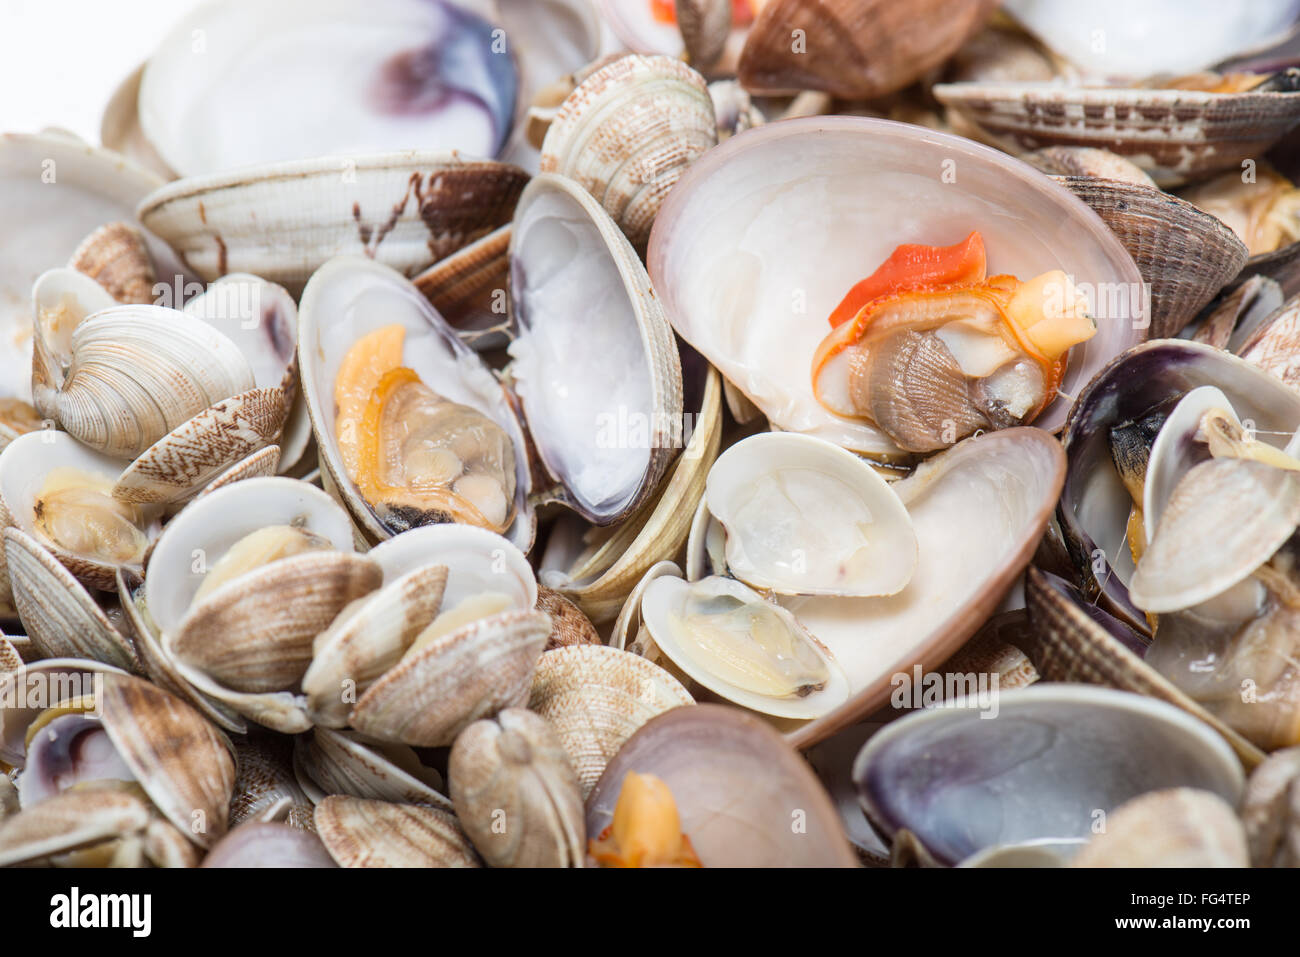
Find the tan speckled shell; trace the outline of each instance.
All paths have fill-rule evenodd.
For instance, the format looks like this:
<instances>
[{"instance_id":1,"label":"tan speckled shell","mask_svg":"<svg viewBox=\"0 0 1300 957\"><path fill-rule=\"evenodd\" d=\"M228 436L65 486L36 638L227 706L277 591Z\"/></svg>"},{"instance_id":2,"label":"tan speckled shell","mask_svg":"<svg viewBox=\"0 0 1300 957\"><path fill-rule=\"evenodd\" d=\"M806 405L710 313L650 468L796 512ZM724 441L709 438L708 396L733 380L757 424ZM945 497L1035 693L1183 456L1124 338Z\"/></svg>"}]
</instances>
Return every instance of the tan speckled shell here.
<instances>
[{"instance_id":1,"label":"tan speckled shell","mask_svg":"<svg viewBox=\"0 0 1300 957\"><path fill-rule=\"evenodd\" d=\"M611 758L632 734L655 715L679 706L691 705L695 702L683 686L666 671L639 656L605 646L580 645L556 649L543 655L533 679L528 707L550 721L568 753L586 797Z\"/></svg>"},{"instance_id":2,"label":"tan speckled shell","mask_svg":"<svg viewBox=\"0 0 1300 957\"><path fill-rule=\"evenodd\" d=\"M400 803L418 803L452 810L451 801L429 782L441 780L433 769L410 767L419 762L414 752L402 745L372 746L359 739L357 735L316 726L310 735L302 735L294 740L294 770L310 779L302 781L305 790L311 793L313 786L321 792L313 797L337 794ZM418 770L428 781L415 776L412 770Z\"/></svg>"},{"instance_id":3,"label":"tan speckled shell","mask_svg":"<svg viewBox=\"0 0 1300 957\"><path fill-rule=\"evenodd\" d=\"M0 867L44 857L49 855L143 831L149 824L151 812L148 802L134 789L105 787L64 791L0 821Z\"/></svg>"},{"instance_id":4,"label":"tan speckled shell","mask_svg":"<svg viewBox=\"0 0 1300 957\"><path fill-rule=\"evenodd\" d=\"M592 622L574 603L557 591L539 585L536 609L549 615L552 622L551 634L545 650L549 651L559 647L578 644L602 644L600 636Z\"/></svg>"},{"instance_id":5,"label":"tan speckled shell","mask_svg":"<svg viewBox=\"0 0 1300 957\"><path fill-rule=\"evenodd\" d=\"M227 830L229 806L235 783L235 761L225 738L191 706L143 679L111 673L103 676L102 724L116 748L155 805L170 822L200 846L208 847Z\"/></svg>"},{"instance_id":6,"label":"tan speckled shell","mask_svg":"<svg viewBox=\"0 0 1300 957\"><path fill-rule=\"evenodd\" d=\"M564 101L551 124L543 144L540 171L559 173L578 182L599 201L636 248L644 249L659 206L691 161L717 143L716 115L704 78L681 62L667 57L629 55L616 60L588 76Z\"/></svg>"},{"instance_id":7,"label":"tan speckled shell","mask_svg":"<svg viewBox=\"0 0 1300 957\"><path fill-rule=\"evenodd\" d=\"M535 666L550 634L550 619L546 614L530 610L504 612L469 624L404 657L368 689L357 702L350 715L350 725L361 733L383 740L430 747L450 745L461 730L474 721L493 714L503 708L521 705L526 699Z\"/></svg>"},{"instance_id":8,"label":"tan speckled shell","mask_svg":"<svg viewBox=\"0 0 1300 957\"><path fill-rule=\"evenodd\" d=\"M376 563L360 555L342 552L320 551L291 556L243 575L218 588L189 610L174 636L165 636L164 645L178 658L234 690L253 693L278 691L296 685L310 665L313 639L324 630L347 603L380 587L383 572Z\"/></svg>"},{"instance_id":9,"label":"tan speckled shell","mask_svg":"<svg viewBox=\"0 0 1300 957\"><path fill-rule=\"evenodd\" d=\"M582 866L586 849L583 803L578 781L561 741L545 719L525 709L505 709L493 719L473 723L458 736L451 752L448 769L452 795L458 819L481 855L493 867L553 867Z\"/></svg>"},{"instance_id":10,"label":"tan speckled shell","mask_svg":"<svg viewBox=\"0 0 1300 957\"><path fill-rule=\"evenodd\" d=\"M1245 830L1231 806L1215 793L1189 788L1174 788L1146 793L1125 803L1108 815L1104 831L1088 842L1071 863L1075 867L1160 867L1164 868L1249 867Z\"/></svg>"},{"instance_id":11,"label":"tan speckled shell","mask_svg":"<svg viewBox=\"0 0 1300 957\"><path fill-rule=\"evenodd\" d=\"M1094 210L1123 243L1150 288L1151 317L1148 338L1174 337L1216 293L1241 270L1249 255L1247 248L1224 223L1181 199L1151 187L1088 176L1068 176L1056 178Z\"/></svg>"},{"instance_id":12,"label":"tan speckled shell","mask_svg":"<svg viewBox=\"0 0 1300 957\"><path fill-rule=\"evenodd\" d=\"M300 825L303 819L311 821L312 802L299 785L294 774L291 745L288 738L262 734L255 734L234 742L237 768L234 792L230 802L229 825L231 831L246 821L275 821L287 817L290 825Z\"/></svg>"},{"instance_id":13,"label":"tan speckled shell","mask_svg":"<svg viewBox=\"0 0 1300 957\"><path fill-rule=\"evenodd\" d=\"M336 862L342 867L475 867L479 865L473 850L451 813L428 807L390 803L343 796L329 796L317 805L315 815L318 836Z\"/></svg>"}]
</instances>

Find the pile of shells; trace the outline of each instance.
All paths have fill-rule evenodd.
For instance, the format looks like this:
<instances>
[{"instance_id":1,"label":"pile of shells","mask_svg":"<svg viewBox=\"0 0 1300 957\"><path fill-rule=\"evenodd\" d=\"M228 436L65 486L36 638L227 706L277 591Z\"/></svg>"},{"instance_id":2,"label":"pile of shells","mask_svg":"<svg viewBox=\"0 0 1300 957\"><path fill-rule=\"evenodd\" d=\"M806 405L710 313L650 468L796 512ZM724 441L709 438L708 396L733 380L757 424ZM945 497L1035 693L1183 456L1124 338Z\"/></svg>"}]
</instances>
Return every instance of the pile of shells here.
<instances>
[{"instance_id":1,"label":"pile of shells","mask_svg":"<svg viewBox=\"0 0 1300 957\"><path fill-rule=\"evenodd\" d=\"M374 0L230 0L195 8L109 101L100 149L58 132L0 135L0 573L0 865L177 867L1300 866L1300 194L1285 138L1300 122L1300 66L1239 55L1275 41L1288 22L1204 19L1185 48L1165 49L1128 22L1105 22L1112 50L1079 50L1074 13L1016 0L826 0Z\"/></svg>"}]
</instances>

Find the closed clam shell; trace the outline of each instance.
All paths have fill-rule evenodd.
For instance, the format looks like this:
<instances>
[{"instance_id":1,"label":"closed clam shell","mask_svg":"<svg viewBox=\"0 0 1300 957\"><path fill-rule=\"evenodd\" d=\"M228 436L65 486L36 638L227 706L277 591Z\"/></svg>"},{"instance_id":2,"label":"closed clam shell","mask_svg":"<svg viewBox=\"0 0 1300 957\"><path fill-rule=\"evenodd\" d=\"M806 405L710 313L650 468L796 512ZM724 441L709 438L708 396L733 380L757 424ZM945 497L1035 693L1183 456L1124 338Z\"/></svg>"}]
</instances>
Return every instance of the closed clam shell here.
<instances>
[{"instance_id":1,"label":"closed clam shell","mask_svg":"<svg viewBox=\"0 0 1300 957\"><path fill-rule=\"evenodd\" d=\"M854 867L857 861L831 798L806 761L768 723L740 709L705 703L691 708L678 708L653 718L637 731L614 756L586 799L586 832L594 839L609 825L626 776L630 772L655 775L667 785L676 804L682 829L705 867Z\"/></svg>"},{"instance_id":2,"label":"closed clam shell","mask_svg":"<svg viewBox=\"0 0 1300 957\"><path fill-rule=\"evenodd\" d=\"M528 175L523 170L507 164L462 158L457 154L411 151L292 161L181 180L157 190L144 199L138 211L142 225L168 242L205 279L211 281L231 272L248 272L280 284L296 296L318 267L337 255L366 255L409 276L507 223Z\"/></svg>"},{"instance_id":3,"label":"closed clam shell","mask_svg":"<svg viewBox=\"0 0 1300 957\"><path fill-rule=\"evenodd\" d=\"M822 90L847 99L875 98L901 89L947 59L990 16L997 5L989 0L924 0L909 4L892 3L887 0L826 0L813 4L797 0L771 0L763 5L747 38L739 66L740 80L752 92L770 94Z\"/></svg>"},{"instance_id":4,"label":"closed clam shell","mask_svg":"<svg viewBox=\"0 0 1300 957\"><path fill-rule=\"evenodd\" d=\"M1288 748L1272 753L1249 777L1240 810L1247 837L1252 865L1258 867L1300 867L1300 748Z\"/></svg>"},{"instance_id":5,"label":"closed clam shell","mask_svg":"<svg viewBox=\"0 0 1300 957\"><path fill-rule=\"evenodd\" d=\"M1246 768L1257 766L1264 758L1263 752L1145 663L1140 655L1141 640L1119 620L1086 602L1075 587L1056 577L1030 566L1026 575L1026 598L1031 626L1016 639L1045 680L1099 685L1146 695L1171 703L1211 726L1230 744Z\"/></svg>"},{"instance_id":6,"label":"closed clam shell","mask_svg":"<svg viewBox=\"0 0 1300 957\"><path fill-rule=\"evenodd\" d=\"M201 847L209 847L226 831L231 797L234 791L235 763L229 744L217 730L190 705L146 681L125 675L107 674L103 681L103 724L118 751L157 808L178 829Z\"/></svg>"},{"instance_id":7,"label":"closed clam shell","mask_svg":"<svg viewBox=\"0 0 1300 957\"><path fill-rule=\"evenodd\" d=\"M26 533L11 527L4 530L4 546L9 577L12 585L14 604L35 647L43 657L83 657L130 669L136 667L136 655L129 642L80 583L48 550Z\"/></svg>"},{"instance_id":8,"label":"closed clam shell","mask_svg":"<svg viewBox=\"0 0 1300 957\"><path fill-rule=\"evenodd\" d=\"M281 460L281 447L277 445L268 445L254 452L225 469L205 485L200 495L247 478L276 476Z\"/></svg>"},{"instance_id":9,"label":"closed clam shell","mask_svg":"<svg viewBox=\"0 0 1300 957\"><path fill-rule=\"evenodd\" d=\"M189 611L173 635L164 636L164 643L175 656L234 690L253 693L278 691L296 685L310 665L313 641L348 603L379 588L383 573L373 561L354 553L325 551L309 552L280 560L243 575L213 591Z\"/></svg>"},{"instance_id":10,"label":"closed clam shell","mask_svg":"<svg viewBox=\"0 0 1300 957\"><path fill-rule=\"evenodd\" d=\"M540 170L567 176L586 188L619 225L634 247L644 249L660 204L692 160L717 143L717 119L704 77L677 59L631 55L618 59L589 75L570 93L553 118L542 148Z\"/></svg>"},{"instance_id":11,"label":"closed clam shell","mask_svg":"<svg viewBox=\"0 0 1300 957\"><path fill-rule=\"evenodd\" d=\"M1092 175L1068 175L1057 178L1102 218L1128 250L1150 288L1150 338L1167 338L1176 335L1241 269L1249 255L1246 246L1218 219L1183 200L1148 185L1121 182Z\"/></svg>"},{"instance_id":12,"label":"closed clam shell","mask_svg":"<svg viewBox=\"0 0 1300 957\"><path fill-rule=\"evenodd\" d=\"M108 291L119 303L151 303L156 299L153 290L156 276L148 248L140 231L130 224L118 221L106 224L88 235L74 252L69 262L70 267L91 277Z\"/></svg>"},{"instance_id":13,"label":"closed clam shell","mask_svg":"<svg viewBox=\"0 0 1300 957\"><path fill-rule=\"evenodd\" d=\"M362 733L383 740L428 747L448 745L463 728L477 719L525 702L535 666L550 633L550 619L544 613L531 611L507 611L470 623L409 654L389 670L360 697L350 714L350 725Z\"/></svg>"},{"instance_id":14,"label":"closed clam shell","mask_svg":"<svg viewBox=\"0 0 1300 957\"><path fill-rule=\"evenodd\" d=\"M539 661L528 698L528 708L548 719L567 751L586 798L614 754L635 731L653 717L667 710L695 703L684 687L666 671L636 655L605 646L579 645L546 652Z\"/></svg>"},{"instance_id":15,"label":"closed clam shell","mask_svg":"<svg viewBox=\"0 0 1300 957\"><path fill-rule=\"evenodd\" d=\"M581 866L586 851L582 798L577 777L561 742L546 720L525 709L505 709L493 719L476 722L460 733L452 747L448 770L458 820L486 862L492 866L537 867Z\"/></svg>"},{"instance_id":16,"label":"closed clam shell","mask_svg":"<svg viewBox=\"0 0 1300 957\"><path fill-rule=\"evenodd\" d=\"M1216 93L1185 90L1064 87L1045 84L1012 84L960 83L935 85L933 93L944 105L957 110L984 130L1026 151L1056 145L1103 147L1131 159L1146 170L1159 186L1169 186L1231 168L1240 169L1242 160L1260 157L1300 119L1300 100L1288 93L1270 92Z\"/></svg>"},{"instance_id":17,"label":"closed clam shell","mask_svg":"<svg viewBox=\"0 0 1300 957\"><path fill-rule=\"evenodd\" d=\"M1071 863L1076 867L1143 867L1180 868L1249 867L1245 830L1232 807L1217 793L1189 788L1175 788L1153 791L1130 800L1107 815L1104 830L1085 845Z\"/></svg>"},{"instance_id":18,"label":"closed clam shell","mask_svg":"<svg viewBox=\"0 0 1300 957\"><path fill-rule=\"evenodd\" d=\"M479 864L473 849L451 813L430 807L393 803L343 796L329 796L316 805L315 818L317 834L333 859L342 867L475 867Z\"/></svg>"}]
</instances>

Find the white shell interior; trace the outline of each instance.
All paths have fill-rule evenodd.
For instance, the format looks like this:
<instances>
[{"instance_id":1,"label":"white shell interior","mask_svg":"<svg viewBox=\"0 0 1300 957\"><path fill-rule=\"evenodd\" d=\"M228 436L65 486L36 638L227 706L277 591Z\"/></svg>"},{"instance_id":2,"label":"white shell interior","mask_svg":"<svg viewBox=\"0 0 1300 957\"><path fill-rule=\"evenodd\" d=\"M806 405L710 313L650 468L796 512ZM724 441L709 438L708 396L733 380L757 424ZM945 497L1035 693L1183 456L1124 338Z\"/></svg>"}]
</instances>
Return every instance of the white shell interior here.
<instances>
[{"instance_id":1,"label":"white shell interior","mask_svg":"<svg viewBox=\"0 0 1300 957\"><path fill-rule=\"evenodd\" d=\"M610 247L611 238L599 228L591 213L572 195L558 188L528 189L517 208L511 247L512 305L522 333L509 347L515 388L523 402L529 430L549 471L590 514L616 514L639 490L650 463L656 415L648 350L636 312L638 303Z\"/></svg>"},{"instance_id":2,"label":"white shell interior","mask_svg":"<svg viewBox=\"0 0 1300 957\"><path fill-rule=\"evenodd\" d=\"M487 530L461 524L442 524L411 529L381 543L366 554L383 568L385 585L418 568L433 564L447 565L448 575L442 605L443 609L453 609L466 598L490 592L507 595L514 610L529 610L537 603L537 589L535 576L524 554L506 539Z\"/></svg>"},{"instance_id":3,"label":"white shell interior","mask_svg":"<svg viewBox=\"0 0 1300 957\"><path fill-rule=\"evenodd\" d=\"M1026 165L975 143L915 126L853 117L819 117L772 124L734 136L693 164L661 208L651 239L648 270L674 327L782 429L815 434L856 451L886 454L898 451L877 429L828 412L814 397L810 380L814 351L830 330L828 316L853 285L870 274L902 243L952 245L977 229L986 243L989 276L1008 272L1024 280L1058 268L1070 274L1082 292L1114 289L1125 294L1114 315L1098 315L1099 334L1071 351L1060 395L1032 424L1053 431L1062 425L1071 400L1108 358L1144 337L1127 308L1144 286L1134 263L1103 223L1075 197Z\"/></svg>"},{"instance_id":4,"label":"white shell interior","mask_svg":"<svg viewBox=\"0 0 1300 957\"><path fill-rule=\"evenodd\" d=\"M283 287L249 274L229 274L210 284L206 291L185 304L183 311L209 324L233 341L248 360L258 388L273 388L282 386L286 371L293 359L297 343L297 305Z\"/></svg>"},{"instance_id":5,"label":"white shell interior","mask_svg":"<svg viewBox=\"0 0 1300 957\"><path fill-rule=\"evenodd\" d=\"M726 560L729 573L753 586L786 594L872 596L896 594L908 584L917 562L917 539L910 516L894 490L865 461L826 441L793 433L765 433L740 441L721 455L707 476L705 499L708 509L726 529Z\"/></svg>"},{"instance_id":6,"label":"white shell interior","mask_svg":"<svg viewBox=\"0 0 1300 957\"><path fill-rule=\"evenodd\" d=\"M503 427L514 443L516 459L517 499L521 508L508 537L524 549L532 543L532 515L522 504L530 484L523 435L500 383L474 352L465 347L425 298L401 274L362 257L338 257L317 270L304 291L299 311L299 359L301 380L324 463L370 534L382 540L391 536L364 504L344 468L336 440L334 388L341 362L357 339L377 329L399 323L407 329L402 360L419 375L424 384L447 399L477 409Z\"/></svg>"},{"instance_id":7,"label":"white shell interior","mask_svg":"<svg viewBox=\"0 0 1300 957\"><path fill-rule=\"evenodd\" d=\"M189 504L167 526L150 556L145 586L145 599L150 613L161 634L172 634L183 618L206 573L236 542L254 531L272 525L298 524L330 541L335 549L347 552L354 551L353 528L346 512L328 495L307 482L278 477L250 478L216 490Z\"/></svg>"}]
</instances>

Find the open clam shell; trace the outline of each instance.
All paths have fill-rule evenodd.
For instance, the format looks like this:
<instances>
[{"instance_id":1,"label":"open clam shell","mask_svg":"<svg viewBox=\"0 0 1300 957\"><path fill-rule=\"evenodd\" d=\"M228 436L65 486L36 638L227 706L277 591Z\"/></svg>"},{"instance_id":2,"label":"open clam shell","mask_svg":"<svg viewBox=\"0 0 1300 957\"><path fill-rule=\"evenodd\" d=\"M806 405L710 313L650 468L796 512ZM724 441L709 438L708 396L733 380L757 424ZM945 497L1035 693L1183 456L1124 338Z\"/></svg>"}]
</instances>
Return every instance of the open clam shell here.
<instances>
[{"instance_id":1,"label":"open clam shell","mask_svg":"<svg viewBox=\"0 0 1300 957\"><path fill-rule=\"evenodd\" d=\"M1061 531L1077 570L1082 591L1091 599L1099 596L1105 609L1140 632L1148 631L1146 619L1129 598L1127 587L1135 568L1125 531L1134 502L1114 464L1110 435L1112 428L1168 414L1184 394L1199 386L1215 386L1228 397L1241 420L1251 420L1260 439L1280 448L1300 425L1300 398L1278 380L1247 363L1210 346L1183 340L1152 340L1116 358L1080 393L1062 439L1070 463L1058 513Z\"/></svg>"},{"instance_id":2,"label":"open clam shell","mask_svg":"<svg viewBox=\"0 0 1300 957\"><path fill-rule=\"evenodd\" d=\"M748 90L766 94L821 90L849 99L870 99L898 91L945 61L990 16L997 5L989 0L927 0L902 6L885 0L827 0L813 5L796 0L773 0L763 4L746 40L739 66L739 77Z\"/></svg>"},{"instance_id":3,"label":"open clam shell","mask_svg":"<svg viewBox=\"0 0 1300 957\"><path fill-rule=\"evenodd\" d=\"M153 192L142 201L137 212L143 225L168 242L200 276L210 281L232 272L247 272L280 284L297 296L314 271L334 256L364 254L409 276L507 223L528 174L509 164L463 158L457 154L411 151L296 160L180 180Z\"/></svg>"},{"instance_id":4,"label":"open clam shell","mask_svg":"<svg viewBox=\"0 0 1300 957\"><path fill-rule=\"evenodd\" d=\"M866 812L890 837L907 828L939 862L953 864L994 845L1050 841L1082 843L1117 806L1144 792L1173 787L1194 787L1213 792L1234 805L1244 786L1241 765L1226 743L1207 726L1166 702L1108 689L1048 684L999 694L997 719L987 721L975 705L921 711L889 724L870 739L855 761L854 774Z\"/></svg>"},{"instance_id":5,"label":"open clam shell","mask_svg":"<svg viewBox=\"0 0 1300 957\"><path fill-rule=\"evenodd\" d=\"M525 551L532 543L535 518L526 498L531 488L526 439L503 386L489 369L459 338L416 288L395 271L372 261L358 257L339 257L317 271L303 293L298 334L302 387L307 401L322 467L362 530L373 540L385 540L402 529L387 526L372 503L366 501L347 471L340 445L336 386L347 355L361 337L398 324L405 330L401 360L419 376L420 381L440 396L481 413L506 432L514 451L515 517L507 536Z\"/></svg>"},{"instance_id":6,"label":"open clam shell","mask_svg":"<svg viewBox=\"0 0 1300 957\"><path fill-rule=\"evenodd\" d=\"M1174 185L1232 168L1239 169L1243 160L1259 157L1300 120L1300 98L1291 93L1271 92L1214 93L1192 90L1067 87L1045 84L999 84L965 83L935 85L933 93L946 106L957 110L983 130L1024 151L1055 145L1099 146L1135 160L1161 186Z\"/></svg>"},{"instance_id":7,"label":"open clam shell","mask_svg":"<svg viewBox=\"0 0 1300 957\"><path fill-rule=\"evenodd\" d=\"M637 253L595 199L574 181L555 174L541 174L531 182L520 199L511 236L511 303L520 335L511 345L510 378L523 407L532 441L548 473L562 488L557 497L591 522L603 525L621 520L641 505L654 491L681 445L683 400L681 362L671 327ZM600 312L600 322L590 321L593 308Z\"/></svg>"},{"instance_id":8,"label":"open clam shell","mask_svg":"<svg viewBox=\"0 0 1300 957\"><path fill-rule=\"evenodd\" d=\"M843 294L902 243L952 243L976 229L982 232L989 252L989 272L1009 272L1025 278L1059 268L1072 275L1080 290L1092 288L1098 333L1071 351L1060 394L1032 423L1052 431L1063 423L1070 399L1108 359L1144 337L1140 274L1114 235L1078 200L1031 168L969 141L888 121L849 117L818 117L773 124L732 137L693 164L660 210L649 248L649 270L672 326L783 430L812 433L858 452L897 457L901 451L875 427L829 413L814 397L810 372L813 356L828 330L827 319ZM945 169L957 177L958 190L945 180Z\"/></svg>"},{"instance_id":9,"label":"open clam shell","mask_svg":"<svg viewBox=\"0 0 1300 957\"><path fill-rule=\"evenodd\" d=\"M967 439L928 461L893 488L910 514L918 545L918 564L906 589L887 597L782 596L777 600L833 655L849 680L850 699L835 709L790 731L790 740L800 747L811 745L864 717L889 701L898 674L908 675L915 666L934 670L958 650L995 610L1035 550L1059 495L1066 463L1055 440L1039 429L1003 430ZM707 533L695 537L696 547L706 547ZM705 567L705 559L696 559L694 567Z\"/></svg>"},{"instance_id":10,"label":"open clam shell","mask_svg":"<svg viewBox=\"0 0 1300 957\"><path fill-rule=\"evenodd\" d=\"M857 862L833 803L807 763L767 723L734 708L705 704L690 708L678 708L649 720L627 741L609 763L587 798L587 834L595 838L609 825L627 773L653 774L667 784L677 806L682 828L705 867L853 867ZM791 827L796 819L804 826Z\"/></svg>"}]
</instances>

